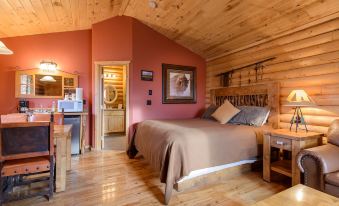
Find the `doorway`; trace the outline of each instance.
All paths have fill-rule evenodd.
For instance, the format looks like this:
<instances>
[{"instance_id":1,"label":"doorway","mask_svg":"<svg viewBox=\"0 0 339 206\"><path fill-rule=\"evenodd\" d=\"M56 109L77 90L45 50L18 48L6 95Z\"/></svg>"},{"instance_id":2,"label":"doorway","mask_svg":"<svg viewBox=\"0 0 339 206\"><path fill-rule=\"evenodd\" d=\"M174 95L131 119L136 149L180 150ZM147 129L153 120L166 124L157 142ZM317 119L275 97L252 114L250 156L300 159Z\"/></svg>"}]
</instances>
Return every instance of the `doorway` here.
<instances>
[{"instance_id":1,"label":"doorway","mask_svg":"<svg viewBox=\"0 0 339 206\"><path fill-rule=\"evenodd\" d=\"M129 62L113 61L111 62L96 62L95 65L96 70L95 81L95 149L100 150L116 150L125 151L127 147L127 141L129 122L129 103L128 99L129 95L129 83L128 79L129 69Z\"/></svg>"}]
</instances>

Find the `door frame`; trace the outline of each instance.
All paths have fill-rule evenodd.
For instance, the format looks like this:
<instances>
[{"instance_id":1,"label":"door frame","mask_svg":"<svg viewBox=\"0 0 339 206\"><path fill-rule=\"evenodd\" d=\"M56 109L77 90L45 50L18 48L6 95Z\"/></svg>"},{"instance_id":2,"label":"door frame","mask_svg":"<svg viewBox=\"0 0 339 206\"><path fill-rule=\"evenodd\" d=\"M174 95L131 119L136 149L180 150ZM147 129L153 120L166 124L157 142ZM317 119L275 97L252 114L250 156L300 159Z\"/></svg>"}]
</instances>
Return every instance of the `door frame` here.
<instances>
[{"instance_id":1,"label":"door frame","mask_svg":"<svg viewBox=\"0 0 339 206\"><path fill-rule=\"evenodd\" d=\"M105 66L113 66L115 65L126 66L126 94L125 117L125 129L126 135L128 138L129 124L129 90L130 86L129 83L130 65L130 61L95 61L94 63L95 67L94 92L95 92L94 101L94 109L95 107L94 116L95 123L94 134L94 150L102 150L102 138L104 134L103 133L103 114L101 106L101 100L103 93L102 80L101 82L102 74L102 67ZM102 128L100 129L95 129L97 128Z\"/></svg>"}]
</instances>

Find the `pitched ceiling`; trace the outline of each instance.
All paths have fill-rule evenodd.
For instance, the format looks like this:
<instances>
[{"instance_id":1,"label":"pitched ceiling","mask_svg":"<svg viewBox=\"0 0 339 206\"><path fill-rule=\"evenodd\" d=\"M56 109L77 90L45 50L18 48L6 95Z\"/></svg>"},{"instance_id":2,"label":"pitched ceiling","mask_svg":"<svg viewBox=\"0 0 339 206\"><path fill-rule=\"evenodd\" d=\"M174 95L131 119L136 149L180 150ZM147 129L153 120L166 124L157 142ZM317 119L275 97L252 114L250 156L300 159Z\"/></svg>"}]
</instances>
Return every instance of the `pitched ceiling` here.
<instances>
[{"instance_id":1,"label":"pitched ceiling","mask_svg":"<svg viewBox=\"0 0 339 206\"><path fill-rule=\"evenodd\" d=\"M153 9L148 6L149 0L0 0L0 37L6 37L86 29L90 29L92 24L118 15L132 16L136 18L162 34L206 58L211 58L274 36L331 15L338 18L339 10L339 0L333 0L207 0L156 0L157 8Z\"/></svg>"}]
</instances>

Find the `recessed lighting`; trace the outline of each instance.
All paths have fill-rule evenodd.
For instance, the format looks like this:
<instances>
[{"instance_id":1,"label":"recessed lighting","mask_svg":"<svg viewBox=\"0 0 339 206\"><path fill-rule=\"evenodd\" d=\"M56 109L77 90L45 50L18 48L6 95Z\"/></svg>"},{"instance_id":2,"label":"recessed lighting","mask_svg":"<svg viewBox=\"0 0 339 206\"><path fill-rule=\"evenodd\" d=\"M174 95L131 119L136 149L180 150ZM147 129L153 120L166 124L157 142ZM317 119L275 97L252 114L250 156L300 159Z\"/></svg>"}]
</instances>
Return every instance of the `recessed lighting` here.
<instances>
[{"instance_id":1,"label":"recessed lighting","mask_svg":"<svg viewBox=\"0 0 339 206\"><path fill-rule=\"evenodd\" d=\"M156 6L158 6L156 1L154 0L149 0L149 4L148 2L150 8L154 9L158 7Z\"/></svg>"}]
</instances>

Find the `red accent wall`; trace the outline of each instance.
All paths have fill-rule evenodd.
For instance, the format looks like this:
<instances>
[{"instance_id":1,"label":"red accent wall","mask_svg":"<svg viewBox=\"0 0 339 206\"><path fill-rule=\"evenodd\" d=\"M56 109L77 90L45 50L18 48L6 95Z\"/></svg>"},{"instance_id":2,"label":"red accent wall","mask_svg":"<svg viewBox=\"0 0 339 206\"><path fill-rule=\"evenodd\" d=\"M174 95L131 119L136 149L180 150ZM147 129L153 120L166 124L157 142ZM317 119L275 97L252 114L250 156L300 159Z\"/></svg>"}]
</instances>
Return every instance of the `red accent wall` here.
<instances>
[{"instance_id":1,"label":"red accent wall","mask_svg":"<svg viewBox=\"0 0 339 206\"><path fill-rule=\"evenodd\" d=\"M132 123L136 123L146 119L179 119L196 117L199 112L204 108L205 100L205 69L206 67L205 60L196 54L192 52L148 27L137 20L133 20L133 75L131 79L133 87L130 101L133 111ZM191 66L195 66L197 73L197 104L162 104L162 63ZM153 82L145 81L140 81L140 73L142 69L151 70L154 72L154 78ZM146 103L147 98L152 100L152 105L147 107ZM148 90L153 89L153 95L148 97Z\"/></svg>"},{"instance_id":2,"label":"red accent wall","mask_svg":"<svg viewBox=\"0 0 339 206\"><path fill-rule=\"evenodd\" d=\"M61 70L72 73L76 73L79 74L79 87L84 88L84 97L88 102L87 107L89 107L91 103L91 30L83 30L81 31L77 31L57 33L27 36L7 38L0 39L15 53L12 55L0 55L0 114L4 114L16 112L18 101L15 97L15 70L20 69L28 69L37 68L41 60L50 59L56 62ZM30 107L40 107L41 104L44 107L51 107L53 99L28 99L30 102ZM87 143L89 143L89 134L87 138Z\"/></svg>"},{"instance_id":3,"label":"red accent wall","mask_svg":"<svg viewBox=\"0 0 339 206\"><path fill-rule=\"evenodd\" d=\"M8 38L1 39L10 49L14 51L14 55L8 56L0 55L0 114L15 112L18 101L14 96L14 74L16 69L29 69L37 67L40 61L44 59L51 59L58 63L61 69L73 73L79 73L80 77L79 81L80 87L84 87L84 96L88 101L90 111L94 111L94 106L91 107L94 96L93 88L94 61L131 61L130 68L130 123L133 124L148 119L160 119L191 118L196 117L200 110L204 109L205 85L205 60L187 49L174 42L133 18L124 16L122 17L115 17L92 25L92 30L77 31ZM197 67L197 104L162 104L162 63L174 64L192 66ZM139 72L143 69L154 71L154 81L150 82L146 81L141 81ZM30 99L31 105L37 107L41 104L44 106L51 106L52 99ZM146 99L152 99L152 106L146 106ZM148 89L153 89L153 96L148 96ZM88 138L87 143L94 145L93 138L91 142ZM92 121L92 129L94 125Z\"/></svg>"},{"instance_id":4,"label":"red accent wall","mask_svg":"<svg viewBox=\"0 0 339 206\"><path fill-rule=\"evenodd\" d=\"M116 17L93 25L92 30L92 51L93 69L95 61L131 61L130 70L131 75L129 80L130 88L130 123L131 125L147 119L179 119L196 117L199 112L204 108L205 100L205 69L206 67L205 60L199 56L169 39L133 18L124 16L122 17ZM162 104L162 63L193 66L197 67L197 104ZM140 73L142 69L150 70L154 71L154 79L152 82L140 80ZM147 98L152 100L152 105L147 107L146 103ZM148 96L148 89L153 89L153 96Z\"/></svg>"}]
</instances>

